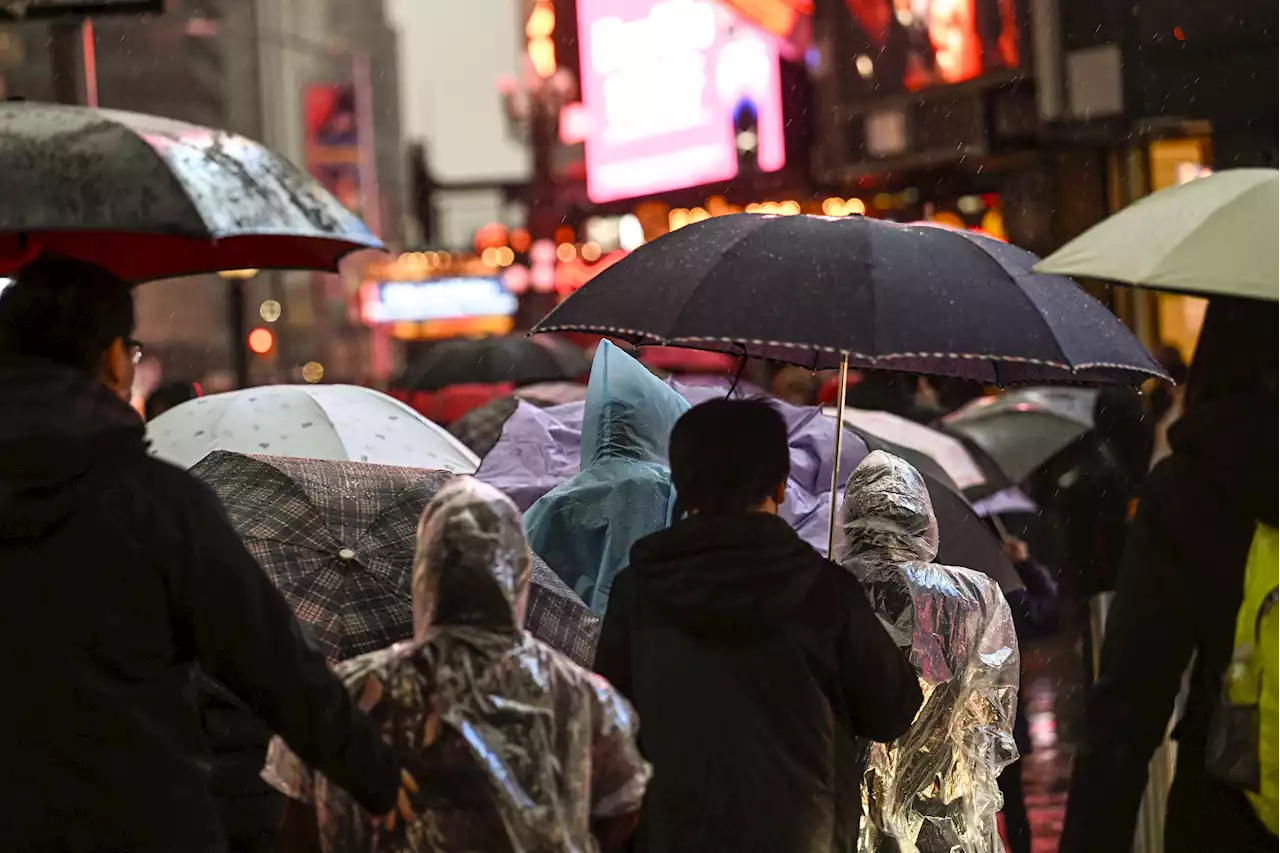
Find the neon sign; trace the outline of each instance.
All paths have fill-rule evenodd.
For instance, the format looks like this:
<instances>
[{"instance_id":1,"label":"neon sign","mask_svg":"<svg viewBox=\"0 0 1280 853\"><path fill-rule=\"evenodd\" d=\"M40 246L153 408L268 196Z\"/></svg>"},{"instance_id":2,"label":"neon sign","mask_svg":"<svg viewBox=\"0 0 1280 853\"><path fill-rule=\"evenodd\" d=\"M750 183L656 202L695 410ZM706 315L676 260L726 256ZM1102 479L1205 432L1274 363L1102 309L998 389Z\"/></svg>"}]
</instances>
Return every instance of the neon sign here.
<instances>
[{"instance_id":1,"label":"neon sign","mask_svg":"<svg viewBox=\"0 0 1280 853\"><path fill-rule=\"evenodd\" d=\"M785 163L778 41L711 0L578 0L588 197L599 203L734 179L746 163L763 172L778 171Z\"/></svg>"},{"instance_id":2,"label":"neon sign","mask_svg":"<svg viewBox=\"0 0 1280 853\"><path fill-rule=\"evenodd\" d=\"M366 324L413 322L480 317L508 317L514 315L517 307L517 297L507 292L498 278L454 277L415 282L368 283L362 289L362 317Z\"/></svg>"}]
</instances>

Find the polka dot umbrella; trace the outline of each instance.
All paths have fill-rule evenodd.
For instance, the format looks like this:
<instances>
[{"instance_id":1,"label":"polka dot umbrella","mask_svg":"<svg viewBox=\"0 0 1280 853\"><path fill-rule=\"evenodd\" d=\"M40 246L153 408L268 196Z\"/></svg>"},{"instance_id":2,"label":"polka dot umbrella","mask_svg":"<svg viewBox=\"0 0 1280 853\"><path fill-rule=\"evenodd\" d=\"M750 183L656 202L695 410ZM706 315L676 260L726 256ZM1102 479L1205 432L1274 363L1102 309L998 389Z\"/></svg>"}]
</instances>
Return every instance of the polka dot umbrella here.
<instances>
[{"instance_id":1,"label":"polka dot umbrella","mask_svg":"<svg viewBox=\"0 0 1280 853\"><path fill-rule=\"evenodd\" d=\"M278 385L209 395L181 404L148 423L148 434L153 454L187 469L217 449L255 454L440 469L458 473L474 473L480 460L451 434L402 403L373 389L342 385Z\"/></svg>"}]
</instances>

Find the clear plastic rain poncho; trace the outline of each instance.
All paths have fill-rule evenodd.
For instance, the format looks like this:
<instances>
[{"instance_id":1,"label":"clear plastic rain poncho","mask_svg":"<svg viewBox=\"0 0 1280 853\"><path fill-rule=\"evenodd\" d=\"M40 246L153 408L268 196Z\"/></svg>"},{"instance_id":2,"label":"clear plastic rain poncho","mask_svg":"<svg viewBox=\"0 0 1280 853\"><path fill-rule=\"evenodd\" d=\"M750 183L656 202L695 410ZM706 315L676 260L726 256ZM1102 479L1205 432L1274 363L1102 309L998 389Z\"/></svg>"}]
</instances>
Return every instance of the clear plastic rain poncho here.
<instances>
[{"instance_id":1,"label":"clear plastic rain poncho","mask_svg":"<svg viewBox=\"0 0 1280 853\"><path fill-rule=\"evenodd\" d=\"M909 654L920 679L924 702L910 730L893 744L872 744L862 789L863 822L859 848L864 853L998 853L1004 849L997 832L996 815L1003 804L996 777L1018 755L1012 734L1019 681L1019 656L1011 611L996 583L978 572L931 563L938 549L938 528L925 482L909 462L877 450L865 458L848 481L842 511L844 534L841 564L858 575L888 631Z\"/></svg>"},{"instance_id":2,"label":"clear plastic rain poncho","mask_svg":"<svg viewBox=\"0 0 1280 853\"><path fill-rule=\"evenodd\" d=\"M631 547L639 538L667 527L670 522L675 498L667 458L668 438L678 418L690 407L686 400L634 359L608 341L601 341L594 357L582 422L581 465L578 473L543 496L526 512L525 521L532 548L597 614L603 616L614 575L628 564Z\"/></svg>"},{"instance_id":3,"label":"clear plastic rain poncho","mask_svg":"<svg viewBox=\"0 0 1280 853\"><path fill-rule=\"evenodd\" d=\"M338 672L395 751L402 770L401 807L392 819L374 820L342 790L311 774L277 737L272 745L263 777L292 797L315 802L321 846L326 853L357 850L402 853L459 853L484 850L517 853L592 853L598 849L590 830L591 820L630 814L639 809L651 771L636 748L637 719L632 707L604 681L518 629L530 581L531 560L517 508L498 491L468 477L449 483L426 508L419 527L413 579L415 639L342 663Z\"/></svg>"}]
</instances>

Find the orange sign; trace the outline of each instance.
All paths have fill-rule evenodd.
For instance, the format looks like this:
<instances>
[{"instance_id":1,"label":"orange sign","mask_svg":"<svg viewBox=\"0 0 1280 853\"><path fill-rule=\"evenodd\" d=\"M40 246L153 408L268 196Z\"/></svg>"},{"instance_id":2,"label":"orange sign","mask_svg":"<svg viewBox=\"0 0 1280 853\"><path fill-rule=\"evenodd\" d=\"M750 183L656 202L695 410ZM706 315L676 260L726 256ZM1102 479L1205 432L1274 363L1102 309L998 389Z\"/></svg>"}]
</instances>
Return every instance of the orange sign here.
<instances>
[{"instance_id":1,"label":"orange sign","mask_svg":"<svg viewBox=\"0 0 1280 853\"><path fill-rule=\"evenodd\" d=\"M813 14L813 3L809 0L723 0L724 4L732 7L743 16L767 32L784 39L790 38L800 17Z\"/></svg>"}]
</instances>

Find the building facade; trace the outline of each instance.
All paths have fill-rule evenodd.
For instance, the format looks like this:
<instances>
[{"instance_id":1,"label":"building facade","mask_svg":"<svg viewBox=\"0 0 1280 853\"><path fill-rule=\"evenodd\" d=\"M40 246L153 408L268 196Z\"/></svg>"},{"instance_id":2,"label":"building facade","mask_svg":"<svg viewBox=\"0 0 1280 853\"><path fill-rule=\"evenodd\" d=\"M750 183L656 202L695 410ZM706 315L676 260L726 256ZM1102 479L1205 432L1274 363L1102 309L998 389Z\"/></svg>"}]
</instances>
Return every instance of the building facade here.
<instances>
[{"instance_id":1,"label":"building facade","mask_svg":"<svg viewBox=\"0 0 1280 853\"><path fill-rule=\"evenodd\" d=\"M360 128L374 149L361 203L373 206L361 211L389 245L401 245L406 206L405 162L401 144L398 38L381 13L381 4L334 0L169 0L162 15L103 16L94 21L98 103L100 107L145 112L233 131L265 143L302 167L308 167L308 92L325 87L347 87L361 103ZM163 365L167 376L203 380L213 389L235 383L233 366L248 344L235 330L269 325L276 344L269 353L249 357L251 382L297 380L303 363L331 363L331 375L358 377L368 359L367 330L351 320L352 291L335 277L300 273L261 273L242 282L245 317L232 322L229 281L213 275L144 284L137 289L138 335ZM0 25L0 87L6 95L51 101L55 95L47 21Z\"/></svg>"}]
</instances>

